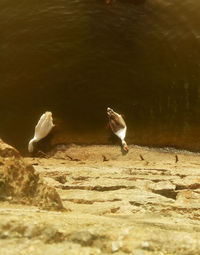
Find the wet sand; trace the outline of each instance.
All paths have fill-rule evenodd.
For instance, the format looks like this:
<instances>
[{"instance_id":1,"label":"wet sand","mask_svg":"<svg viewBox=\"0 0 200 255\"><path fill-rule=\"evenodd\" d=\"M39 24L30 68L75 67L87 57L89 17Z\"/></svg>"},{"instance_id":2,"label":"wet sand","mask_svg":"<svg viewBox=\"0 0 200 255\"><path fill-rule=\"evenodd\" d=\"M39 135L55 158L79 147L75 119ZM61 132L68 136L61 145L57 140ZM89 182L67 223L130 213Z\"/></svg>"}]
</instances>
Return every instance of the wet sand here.
<instances>
[{"instance_id":1,"label":"wet sand","mask_svg":"<svg viewBox=\"0 0 200 255\"><path fill-rule=\"evenodd\" d=\"M13 254L55 255L86 254L131 254L136 255L155 254L159 255L166 254L188 255L199 254L200 248L200 154L168 150L151 149L131 146L128 154L123 156L119 146L80 146L72 145L67 147L61 146L50 154L50 158L26 158L27 162L31 163L44 179L48 185L55 187L62 200L65 210L59 211L42 210L37 207L13 204L8 201L0 202L0 254L8 255Z\"/></svg>"}]
</instances>

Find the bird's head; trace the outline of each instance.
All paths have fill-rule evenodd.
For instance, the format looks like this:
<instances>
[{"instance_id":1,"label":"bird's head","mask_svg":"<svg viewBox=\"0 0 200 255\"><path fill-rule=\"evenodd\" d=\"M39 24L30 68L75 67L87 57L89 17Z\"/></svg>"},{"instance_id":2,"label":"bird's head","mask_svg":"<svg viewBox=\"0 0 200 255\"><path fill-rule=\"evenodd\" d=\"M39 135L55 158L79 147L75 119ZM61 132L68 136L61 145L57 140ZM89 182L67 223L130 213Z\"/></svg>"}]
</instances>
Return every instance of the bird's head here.
<instances>
[{"instance_id":1,"label":"bird's head","mask_svg":"<svg viewBox=\"0 0 200 255\"><path fill-rule=\"evenodd\" d=\"M107 113L109 117L110 116L114 113L113 109L112 109L108 107L107 109Z\"/></svg>"},{"instance_id":2,"label":"bird's head","mask_svg":"<svg viewBox=\"0 0 200 255\"><path fill-rule=\"evenodd\" d=\"M122 146L124 150L124 151L128 152L129 150L127 143L123 140L122 141Z\"/></svg>"}]
</instances>

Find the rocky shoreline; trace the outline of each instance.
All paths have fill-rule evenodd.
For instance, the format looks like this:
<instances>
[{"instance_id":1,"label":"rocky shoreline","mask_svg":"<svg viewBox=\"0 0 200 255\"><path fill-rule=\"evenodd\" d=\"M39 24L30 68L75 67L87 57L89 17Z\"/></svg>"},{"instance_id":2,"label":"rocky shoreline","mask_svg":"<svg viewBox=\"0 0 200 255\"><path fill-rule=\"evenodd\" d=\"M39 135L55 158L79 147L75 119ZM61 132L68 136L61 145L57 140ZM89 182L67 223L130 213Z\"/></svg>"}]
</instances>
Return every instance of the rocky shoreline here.
<instances>
[{"instance_id":1,"label":"rocky shoreline","mask_svg":"<svg viewBox=\"0 0 200 255\"><path fill-rule=\"evenodd\" d=\"M199 154L174 151L160 150L130 146L129 154L123 155L118 146L95 145L91 146L61 146L47 155L47 158L22 158L16 150L0 141L0 165L1 183L0 188L1 192L0 211L0 254L8 255L15 254L53 255L88 254L116 254L149 255L153 254L160 255L175 254L180 255L199 254L200 248L200 161Z\"/></svg>"}]
</instances>

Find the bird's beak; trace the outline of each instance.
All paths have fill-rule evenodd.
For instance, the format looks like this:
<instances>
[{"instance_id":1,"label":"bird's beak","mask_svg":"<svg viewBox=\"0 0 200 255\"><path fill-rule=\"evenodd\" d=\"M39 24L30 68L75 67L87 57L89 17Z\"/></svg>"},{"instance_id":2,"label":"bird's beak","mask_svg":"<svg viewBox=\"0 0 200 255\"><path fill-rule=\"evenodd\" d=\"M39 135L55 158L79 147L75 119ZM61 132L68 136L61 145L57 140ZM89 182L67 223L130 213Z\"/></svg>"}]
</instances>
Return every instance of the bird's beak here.
<instances>
[{"instance_id":1,"label":"bird's beak","mask_svg":"<svg viewBox=\"0 0 200 255\"><path fill-rule=\"evenodd\" d=\"M124 146L124 150L128 152L129 150L128 146Z\"/></svg>"}]
</instances>

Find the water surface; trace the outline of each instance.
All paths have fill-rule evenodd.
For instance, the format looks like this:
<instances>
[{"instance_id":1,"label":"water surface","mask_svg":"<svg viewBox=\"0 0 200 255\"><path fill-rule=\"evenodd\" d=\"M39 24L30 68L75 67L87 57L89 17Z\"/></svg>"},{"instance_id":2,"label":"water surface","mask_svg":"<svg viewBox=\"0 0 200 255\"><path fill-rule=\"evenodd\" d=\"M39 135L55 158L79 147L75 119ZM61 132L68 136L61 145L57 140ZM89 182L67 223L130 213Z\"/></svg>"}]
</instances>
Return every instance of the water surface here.
<instances>
[{"instance_id":1,"label":"water surface","mask_svg":"<svg viewBox=\"0 0 200 255\"><path fill-rule=\"evenodd\" d=\"M28 141L33 135L34 127L42 113L47 110L52 111L57 125L57 130L53 138L53 143L66 143L70 142L86 144L97 143L109 143L109 134L105 127L107 122L106 107L110 106L117 111L124 114L128 125L127 142L140 145L157 146L170 146L195 150L200 150L199 132L200 124L200 84L200 20L199 16L200 2L195 0L176 0L116 1L108 4L100 0L54 0L50 1L26 0L15 1L7 0L0 0L0 32L1 36L0 45L1 52L0 71L1 75L0 92L0 137L22 150L26 150Z\"/></svg>"}]
</instances>

